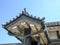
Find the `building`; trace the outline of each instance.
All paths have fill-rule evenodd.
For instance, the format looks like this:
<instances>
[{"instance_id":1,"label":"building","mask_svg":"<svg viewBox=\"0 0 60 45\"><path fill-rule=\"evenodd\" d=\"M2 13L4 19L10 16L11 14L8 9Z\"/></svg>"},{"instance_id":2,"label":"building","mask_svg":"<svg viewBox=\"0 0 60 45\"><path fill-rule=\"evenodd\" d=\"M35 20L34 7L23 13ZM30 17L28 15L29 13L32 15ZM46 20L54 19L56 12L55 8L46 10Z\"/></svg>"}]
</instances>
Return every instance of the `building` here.
<instances>
[{"instance_id":1,"label":"building","mask_svg":"<svg viewBox=\"0 0 60 45\"><path fill-rule=\"evenodd\" d=\"M50 22L46 23L47 28L49 35L49 37L51 41L51 45L60 45L60 22L59 21L57 22Z\"/></svg>"},{"instance_id":2,"label":"building","mask_svg":"<svg viewBox=\"0 0 60 45\"><path fill-rule=\"evenodd\" d=\"M37 19L35 15L34 17L27 12L26 13L26 9L25 8L23 12L22 10L22 14L21 12L20 16L18 16L15 18L13 18L12 22L10 19L10 22L5 23L7 24L2 25L4 29L5 28L8 32L8 34L14 36L18 39L23 42L23 45L52 45L52 44L57 42L58 44L60 42L59 37L60 39L60 29L59 31L60 27L60 22L54 22L44 23L44 20L45 18L40 19L39 16ZM52 42L54 43L49 43ZM54 33L53 34L53 32L54 32Z\"/></svg>"}]
</instances>

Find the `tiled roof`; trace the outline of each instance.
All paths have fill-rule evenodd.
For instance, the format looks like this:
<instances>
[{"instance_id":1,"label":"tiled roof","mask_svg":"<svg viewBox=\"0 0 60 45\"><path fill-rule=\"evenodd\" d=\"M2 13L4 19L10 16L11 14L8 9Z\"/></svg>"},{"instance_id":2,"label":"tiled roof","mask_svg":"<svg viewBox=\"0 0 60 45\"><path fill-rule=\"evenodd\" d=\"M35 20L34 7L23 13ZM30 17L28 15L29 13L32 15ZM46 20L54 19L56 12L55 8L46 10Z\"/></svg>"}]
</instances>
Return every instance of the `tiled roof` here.
<instances>
[{"instance_id":1,"label":"tiled roof","mask_svg":"<svg viewBox=\"0 0 60 45\"><path fill-rule=\"evenodd\" d=\"M49 22L45 24L47 25L45 26L49 27L56 26L60 26L60 22Z\"/></svg>"},{"instance_id":2,"label":"tiled roof","mask_svg":"<svg viewBox=\"0 0 60 45\"><path fill-rule=\"evenodd\" d=\"M7 21L6 24L2 24L3 28L5 28L5 29L9 31L7 32L10 32L11 34L11 32L7 29L8 25L12 24L10 25L15 24L13 22L19 21L17 20L21 18L19 17L25 16L25 17L30 19L36 22L37 22L41 23L39 22L43 23L43 22L45 18L46 17L40 18L39 16L37 19L35 15L34 17L27 12L26 13L26 9L25 7L21 14L20 13L18 17L17 15L15 19L14 17L12 21L11 19L8 23ZM22 41L21 39L16 36L15 35L16 38ZM43 25L43 24L42 23L42 25ZM12 34L13 34L14 33L12 33Z\"/></svg>"},{"instance_id":3,"label":"tiled roof","mask_svg":"<svg viewBox=\"0 0 60 45\"><path fill-rule=\"evenodd\" d=\"M35 15L34 17L27 12L26 13L26 9L25 7L21 14L18 15L20 16L15 16L17 17L12 19L14 20L9 20L11 21L4 23L6 24L2 24L2 26L6 26L20 18L23 14L24 15L30 18L41 21L45 19L45 18L44 16L41 20L39 16L37 19Z\"/></svg>"}]
</instances>

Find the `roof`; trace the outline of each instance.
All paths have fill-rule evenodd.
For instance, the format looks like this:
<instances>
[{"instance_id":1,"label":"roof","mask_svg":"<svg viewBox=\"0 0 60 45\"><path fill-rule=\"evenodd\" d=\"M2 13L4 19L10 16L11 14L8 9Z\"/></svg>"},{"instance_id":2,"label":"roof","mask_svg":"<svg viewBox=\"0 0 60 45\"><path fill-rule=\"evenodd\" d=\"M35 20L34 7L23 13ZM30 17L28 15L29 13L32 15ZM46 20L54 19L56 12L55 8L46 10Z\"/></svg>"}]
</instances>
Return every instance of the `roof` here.
<instances>
[{"instance_id":1,"label":"roof","mask_svg":"<svg viewBox=\"0 0 60 45\"><path fill-rule=\"evenodd\" d=\"M11 21L4 23L6 24L2 24L3 27L6 28L6 26L12 23L20 18L20 17L25 16L29 18L34 19L34 20L42 22L45 18L44 16L41 20L39 16L37 19L35 15L34 17L27 12L26 13L26 8L23 9L25 10L21 11L23 12L18 15L20 16L15 16L17 17L12 19L14 20L9 20Z\"/></svg>"},{"instance_id":2,"label":"roof","mask_svg":"<svg viewBox=\"0 0 60 45\"><path fill-rule=\"evenodd\" d=\"M41 22L41 24L44 25L42 22L43 22L45 18L44 16L41 20L39 16L37 19L35 15L34 17L27 12L26 13L26 9L25 7L21 14L20 13L18 17L17 15L15 19L14 17L12 21L11 19L8 23L7 21L6 24L2 24L3 28L4 28L9 32L12 34L14 34L7 29L8 27L8 25L9 27L11 23L11 25L15 23L13 22L17 22L19 18L19 21L22 16L23 16L28 19L28 18L36 22L40 22L39 23ZM21 39L16 36L15 37L21 41L23 41Z\"/></svg>"},{"instance_id":3,"label":"roof","mask_svg":"<svg viewBox=\"0 0 60 45\"><path fill-rule=\"evenodd\" d=\"M60 26L60 22L59 21L57 22L49 22L45 23L47 27L58 26Z\"/></svg>"}]
</instances>

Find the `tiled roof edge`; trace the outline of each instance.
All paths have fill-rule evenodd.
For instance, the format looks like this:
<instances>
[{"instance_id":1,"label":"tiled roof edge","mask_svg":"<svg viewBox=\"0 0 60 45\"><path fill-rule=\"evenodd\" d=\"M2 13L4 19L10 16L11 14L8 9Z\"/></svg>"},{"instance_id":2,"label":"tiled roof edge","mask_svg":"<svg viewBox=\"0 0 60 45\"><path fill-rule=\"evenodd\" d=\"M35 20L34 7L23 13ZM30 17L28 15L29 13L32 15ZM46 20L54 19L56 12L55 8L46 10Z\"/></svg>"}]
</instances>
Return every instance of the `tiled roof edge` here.
<instances>
[{"instance_id":1,"label":"tiled roof edge","mask_svg":"<svg viewBox=\"0 0 60 45\"><path fill-rule=\"evenodd\" d=\"M44 23L47 24L45 25L49 27L54 26L60 26L60 22L59 21L57 22L48 22Z\"/></svg>"},{"instance_id":2,"label":"tiled roof edge","mask_svg":"<svg viewBox=\"0 0 60 45\"><path fill-rule=\"evenodd\" d=\"M28 12L26 12L26 8L23 8L25 9L21 12L23 13L18 14L20 15L15 17L17 18L14 18L8 22L7 22L4 24L2 24L3 27L8 25L13 22L19 18L23 15L24 15L33 19L35 19L41 21L45 19L45 18L44 16L41 20L39 16L37 19L35 15L34 18L31 14L30 16Z\"/></svg>"}]
</instances>

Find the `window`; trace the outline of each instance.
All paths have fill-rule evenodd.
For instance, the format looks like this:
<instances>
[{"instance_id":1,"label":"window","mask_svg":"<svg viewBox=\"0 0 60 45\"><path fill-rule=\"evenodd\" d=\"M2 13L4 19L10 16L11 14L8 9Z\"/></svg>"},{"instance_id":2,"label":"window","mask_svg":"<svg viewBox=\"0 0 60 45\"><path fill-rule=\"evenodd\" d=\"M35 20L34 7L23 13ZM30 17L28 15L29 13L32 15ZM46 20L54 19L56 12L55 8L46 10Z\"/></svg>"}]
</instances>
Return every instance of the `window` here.
<instances>
[{"instance_id":1,"label":"window","mask_svg":"<svg viewBox=\"0 0 60 45\"><path fill-rule=\"evenodd\" d=\"M24 25L25 23L26 22L21 22L21 25Z\"/></svg>"},{"instance_id":2,"label":"window","mask_svg":"<svg viewBox=\"0 0 60 45\"><path fill-rule=\"evenodd\" d=\"M12 29L16 29L17 27L18 26L14 26L13 28L12 26Z\"/></svg>"},{"instance_id":3,"label":"window","mask_svg":"<svg viewBox=\"0 0 60 45\"><path fill-rule=\"evenodd\" d=\"M34 24L30 24L30 27L34 27Z\"/></svg>"}]
</instances>

